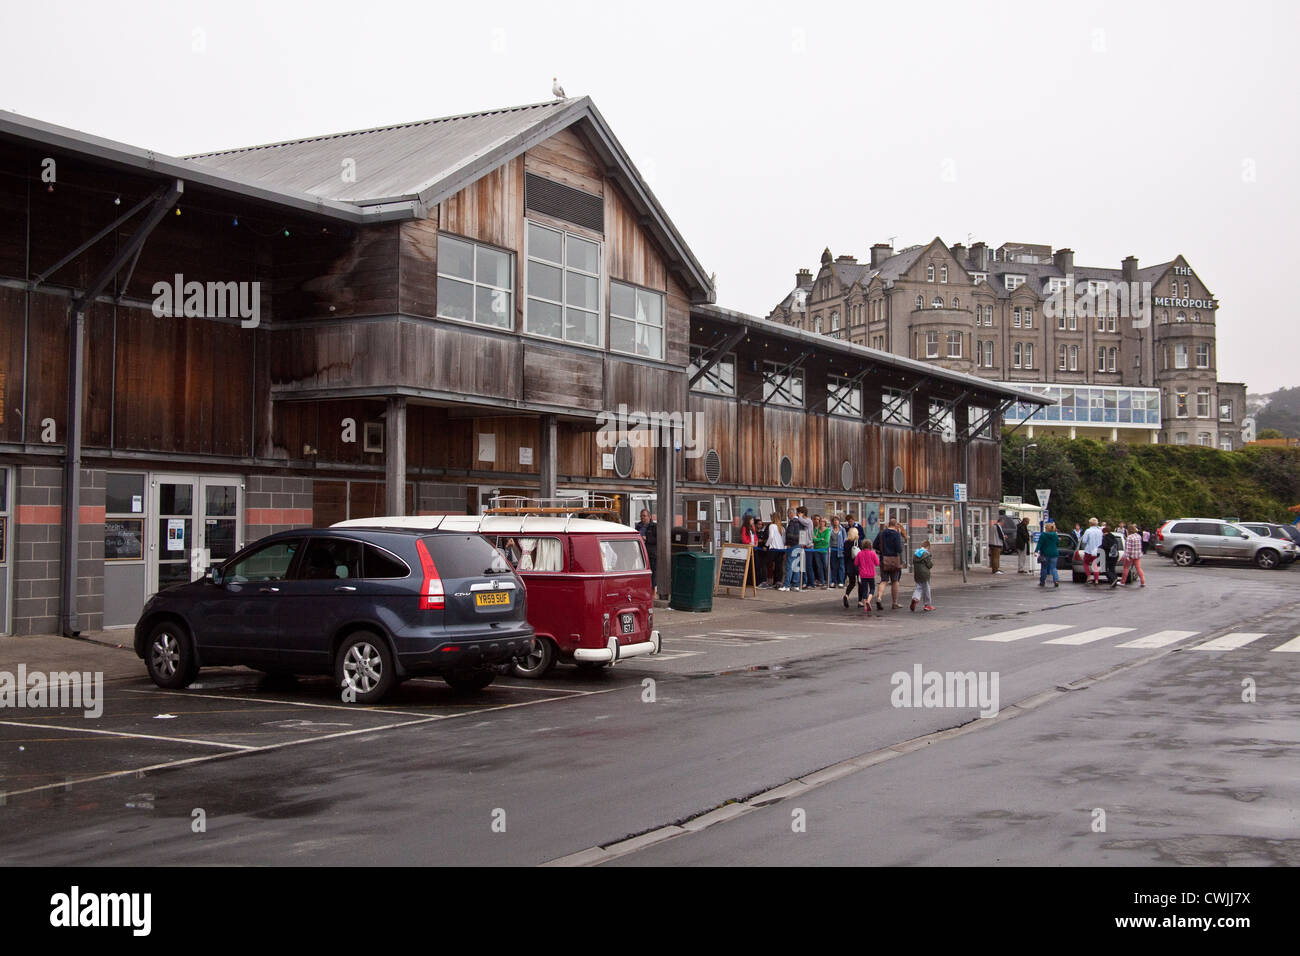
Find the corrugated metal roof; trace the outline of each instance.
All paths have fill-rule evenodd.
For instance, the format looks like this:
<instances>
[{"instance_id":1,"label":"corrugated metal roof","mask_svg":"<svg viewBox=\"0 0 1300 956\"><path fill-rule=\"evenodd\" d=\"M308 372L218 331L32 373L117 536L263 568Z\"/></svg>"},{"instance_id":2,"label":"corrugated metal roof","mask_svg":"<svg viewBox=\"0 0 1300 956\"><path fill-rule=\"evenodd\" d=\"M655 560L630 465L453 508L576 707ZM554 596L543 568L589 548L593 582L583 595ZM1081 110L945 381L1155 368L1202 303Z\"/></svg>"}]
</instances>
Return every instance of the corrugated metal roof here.
<instances>
[{"instance_id":1,"label":"corrugated metal roof","mask_svg":"<svg viewBox=\"0 0 1300 956\"><path fill-rule=\"evenodd\" d=\"M189 156L185 159L210 168L292 190L363 205L415 197L430 186L534 130L540 124L561 114L575 102L562 100L501 109ZM351 180L343 175L349 159L356 175Z\"/></svg>"},{"instance_id":2,"label":"corrugated metal roof","mask_svg":"<svg viewBox=\"0 0 1300 956\"><path fill-rule=\"evenodd\" d=\"M734 325L743 325L757 333L800 342L814 349L852 355L921 376L949 382L962 388L1039 405L1054 404L1031 392L1005 386L991 379L948 370L931 364L849 342L819 333L799 329L759 317L709 304L696 304L691 307L692 314Z\"/></svg>"}]
</instances>

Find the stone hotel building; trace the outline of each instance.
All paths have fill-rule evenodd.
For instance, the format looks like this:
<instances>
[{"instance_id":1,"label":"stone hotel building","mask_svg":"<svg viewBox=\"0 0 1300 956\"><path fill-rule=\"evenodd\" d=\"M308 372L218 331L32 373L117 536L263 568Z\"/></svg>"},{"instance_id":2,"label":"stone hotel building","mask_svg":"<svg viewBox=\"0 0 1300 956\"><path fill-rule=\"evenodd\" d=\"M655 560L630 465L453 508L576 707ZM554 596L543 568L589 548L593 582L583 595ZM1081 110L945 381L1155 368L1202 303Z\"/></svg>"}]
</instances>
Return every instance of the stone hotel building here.
<instances>
[{"instance_id":1,"label":"stone hotel building","mask_svg":"<svg viewBox=\"0 0 1300 956\"><path fill-rule=\"evenodd\" d=\"M888 243L873 244L867 261L824 251L818 271L798 270L795 286L767 318L955 371L986 377L1045 395L1057 403L1049 407L1013 406L1006 414L1007 424L1024 423L1029 436L1044 433L1115 440L1205 445L1230 450L1241 448L1246 385L1218 380L1216 330L1219 303L1184 257L1142 269L1132 255L1115 268L1075 266L1073 250L1042 245L1007 243L995 249L982 242L949 246L937 237L928 243L896 250Z\"/></svg>"}]
</instances>

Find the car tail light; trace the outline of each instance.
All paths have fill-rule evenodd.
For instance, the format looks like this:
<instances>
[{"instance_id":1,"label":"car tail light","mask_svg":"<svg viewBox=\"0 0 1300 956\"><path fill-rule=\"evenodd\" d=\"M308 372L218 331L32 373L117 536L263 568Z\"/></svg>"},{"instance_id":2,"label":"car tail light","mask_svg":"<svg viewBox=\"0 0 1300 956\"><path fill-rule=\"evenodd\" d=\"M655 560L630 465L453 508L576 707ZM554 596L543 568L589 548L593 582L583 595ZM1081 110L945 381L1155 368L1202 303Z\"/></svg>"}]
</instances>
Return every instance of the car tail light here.
<instances>
[{"instance_id":1,"label":"car tail light","mask_svg":"<svg viewBox=\"0 0 1300 956\"><path fill-rule=\"evenodd\" d=\"M602 630L602 637L609 638L611 631L610 614L606 613L603 615Z\"/></svg>"},{"instance_id":2,"label":"car tail light","mask_svg":"<svg viewBox=\"0 0 1300 956\"><path fill-rule=\"evenodd\" d=\"M441 610L445 608L445 596L444 587L434 562L423 540L417 539L417 550L423 573L423 578L420 594L420 610Z\"/></svg>"}]
</instances>

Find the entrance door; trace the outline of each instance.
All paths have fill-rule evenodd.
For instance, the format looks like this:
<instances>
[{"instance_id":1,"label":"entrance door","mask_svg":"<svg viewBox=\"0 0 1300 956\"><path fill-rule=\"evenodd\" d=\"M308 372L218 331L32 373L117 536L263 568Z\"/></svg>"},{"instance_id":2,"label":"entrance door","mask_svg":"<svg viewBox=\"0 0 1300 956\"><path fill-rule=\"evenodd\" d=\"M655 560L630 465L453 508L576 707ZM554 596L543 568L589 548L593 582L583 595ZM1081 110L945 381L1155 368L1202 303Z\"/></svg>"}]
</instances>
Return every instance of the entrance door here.
<instances>
[{"instance_id":1,"label":"entrance door","mask_svg":"<svg viewBox=\"0 0 1300 956\"><path fill-rule=\"evenodd\" d=\"M913 542L913 532L910 526L910 506L898 504L889 504L885 506L885 512L882 522L882 529L888 526L890 521L896 520L907 536L907 540L903 550L902 562L905 567L910 565L910 556L915 549L920 546L920 542Z\"/></svg>"},{"instance_id":2,"label":"entrance door","mask_svg":"<svg viewBox=\"0 0 1300 956\"><path fill-rule=\"evenodd\" d=\"M984 521L984 509L972 507L968 505L967 512L973 543L971 559L971 566L980 566L984 563L983 558L989 530Z\"/></svg>"},{"instance_id":3,"label":"entrance door","mask_svg":"<svg viewBox=\"0 0 1300 956\"><path fill-rule=\"evenodd\" d=\"M242 489L238 478L201 477L190 475L155 474L151 480L152 531L149 549L149 592L154 593L163 588L201 578L210 564L222 562L233 556L242 545L240 518Z\"/></svg>"}]
</instances>

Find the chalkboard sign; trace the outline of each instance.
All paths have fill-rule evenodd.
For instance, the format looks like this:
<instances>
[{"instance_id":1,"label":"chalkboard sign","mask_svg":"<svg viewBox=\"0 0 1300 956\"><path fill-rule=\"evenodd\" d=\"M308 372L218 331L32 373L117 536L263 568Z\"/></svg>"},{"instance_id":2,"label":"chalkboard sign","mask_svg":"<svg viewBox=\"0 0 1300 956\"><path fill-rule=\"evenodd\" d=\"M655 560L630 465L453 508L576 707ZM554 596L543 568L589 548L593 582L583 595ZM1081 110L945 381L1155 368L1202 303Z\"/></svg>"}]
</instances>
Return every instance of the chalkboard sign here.
<instances>
[{"instance_id":1,"label":"chalkboard sign","mask_svg":"<svg viewBox=\"0 0 1300 956\"><path fill-rule=\"evenodd\" d=\"M104 527L105 560L140 560L143 556L143 519L117 518L106 518Z\"/></svg>"},{"instance_id":2,"label":"chalkboard sign","mask_svg":"<svg viewBox=\"0 0 1300 956\"><path fill-rule=\"evenodd\" d=\"M741 597L744 598L746 585L753 588L756 595L756 582L752 557L752 546L742 544L724 544L721 548L716 589L737 587L741 589Z\"/></svg>"}]
</instances>

